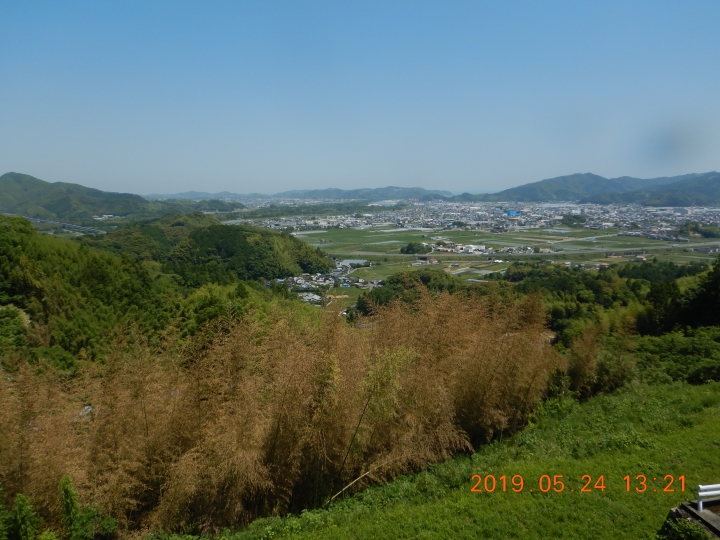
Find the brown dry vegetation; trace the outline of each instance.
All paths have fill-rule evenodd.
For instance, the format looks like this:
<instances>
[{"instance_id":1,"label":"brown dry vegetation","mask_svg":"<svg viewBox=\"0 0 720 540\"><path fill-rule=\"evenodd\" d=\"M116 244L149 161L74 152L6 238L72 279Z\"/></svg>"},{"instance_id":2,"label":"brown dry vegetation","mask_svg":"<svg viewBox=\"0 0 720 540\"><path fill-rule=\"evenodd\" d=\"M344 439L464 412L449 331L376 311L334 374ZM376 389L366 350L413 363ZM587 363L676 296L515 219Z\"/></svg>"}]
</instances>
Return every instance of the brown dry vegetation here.
<instances>
[{"instance_id":1,"label":"brown dry vegetation","mask_svg":"<svg viewBox=\"0 0 720 540\"><path fill-rule=\"evenodd\" d=\"M58 522L57 487L61 475L70 474L84 501L93 503L117 519L124 530L151 527L180 530L208 530L270 514L320 505L354 480L351 490L438 462L488 440L504 430L507 434L521 427L546 386L548 376L562 362L547 341L541 306L532 296L516 303L491 297L476 299L444 294L434 298L425 293L410 311L407 305L390 305L353 328L335 313L326 313L317 324L302 324L279 311L226 324L208 344L179 351L154 351L130 338L102 364L90 364L71 380L61 380L50 370L24 365L0 380L0 480L9 496L20 491L29 494L50 524Z\"/></svg>"}]
</instances>

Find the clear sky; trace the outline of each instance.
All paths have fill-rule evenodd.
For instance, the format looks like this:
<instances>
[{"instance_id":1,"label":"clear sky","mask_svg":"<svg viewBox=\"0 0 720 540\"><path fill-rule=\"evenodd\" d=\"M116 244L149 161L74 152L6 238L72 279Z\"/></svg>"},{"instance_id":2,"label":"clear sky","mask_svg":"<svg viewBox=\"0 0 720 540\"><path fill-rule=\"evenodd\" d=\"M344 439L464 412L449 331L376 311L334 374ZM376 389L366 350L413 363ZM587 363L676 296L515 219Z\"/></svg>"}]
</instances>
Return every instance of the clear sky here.
<instances>
[{"instance_id":1,"label":"clear sky","mask_svg":"<svg viewBox=\"0 0 720 540\"><path fill-rule=\"evenodd\" d=\"M545 178L577 172L654 177L720 169L720 1L621 0L550 2L446 1L185 1L75 1L47 2L0 0L0 172L24 172L48 181L68 181L113 191L174 193L187 190L271 193L292 188L416 186L454 191L489 192Z\"/></svg>"}]
</instances>

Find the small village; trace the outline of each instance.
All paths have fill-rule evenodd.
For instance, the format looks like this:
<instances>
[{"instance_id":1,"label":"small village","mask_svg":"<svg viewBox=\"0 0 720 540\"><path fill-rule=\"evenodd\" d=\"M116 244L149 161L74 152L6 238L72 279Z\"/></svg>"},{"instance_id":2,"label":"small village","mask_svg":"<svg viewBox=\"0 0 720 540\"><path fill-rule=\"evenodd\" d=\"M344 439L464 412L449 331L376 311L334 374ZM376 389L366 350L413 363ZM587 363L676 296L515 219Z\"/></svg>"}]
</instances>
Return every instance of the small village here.
<instances>
[{"instance_id":1,"label":"small village","mask_svg":"<svg viewBox=\"0 0 720 540\"><path fill-rule=\"evenodd\" d=\"M701 225L715 225L720 223L720 208L698 207L671 207L661 208L638 205L612 205L580 204L569 202L543 203L465 203L441 201L411 201L380 201L384 205L394 208L376 213L327 216L291 217L257 220L254 224L276 230L302 231L335 228L359 229L381 227L391 227L431 231L461 227L500 233L513 230L557 227L562 225L564 217L568 215L580 217L585 228L596 230L615 228L625 229L628 236L644 236L652 239L665 240L669 238L682 242L676 235L678 228L688 221L697 222ZM287 212L302 212L302 206L293 206Z\"/></svg>"},{"instance_id":2,"label":"small village","mask_svg":"<svg viewBox=\"0 0 720 540\"><path fill-rule=\"evenodd\" d=\"M678 230L690 220L702 226L720 224L720 208L700 207L672 207L660 208L629 204L615 205L580 204L572 202L534 203L493 203L403 200L387 200L373 204L387 208L371 214L284 217L252 221L253 225L284 231L309 240L307 235L338 229L365 231L371 235L391 232L416 234L418 250L405 253L414 255L408 266L439 265L441 256L479 256L493 264L503 264L509 256L541 254L556 255L565 251L565 244L507 245L507 241L491 244L487 240L503 233L542 232L564 238L579 230L598 231L598 237L618 236L647 245L657 241L659 246L669 243L674 247L687 246L691 240ZM367 282L351 275L357 267L372 264L365 259L347 260L336 262L337 268L328 275L302 275L282 281L288 289L297 293L308 303L319 305L327 301L323 294L332 287L356 287L366 290L383 285L381 280ZM646 259L646 249L615 251L608 245L606 256L641 261ZM461 242L450 237L461 231L484 233L483 243ZM720 244L716 245L691 246L689 250L704 254L720 252ZM609 262L598 262L588 265L579 261L567 265L598 269L608 266ZM299 201L274 201L273 204L292 203L287 212L301 212ZM313 245L323 247L329 241L319 236ZM587 241L596 242L595 236L586 236ZM255 206L263 205L253 200ZM312 201L329 203L333 201Z\"/></svg>"}]
</instances>

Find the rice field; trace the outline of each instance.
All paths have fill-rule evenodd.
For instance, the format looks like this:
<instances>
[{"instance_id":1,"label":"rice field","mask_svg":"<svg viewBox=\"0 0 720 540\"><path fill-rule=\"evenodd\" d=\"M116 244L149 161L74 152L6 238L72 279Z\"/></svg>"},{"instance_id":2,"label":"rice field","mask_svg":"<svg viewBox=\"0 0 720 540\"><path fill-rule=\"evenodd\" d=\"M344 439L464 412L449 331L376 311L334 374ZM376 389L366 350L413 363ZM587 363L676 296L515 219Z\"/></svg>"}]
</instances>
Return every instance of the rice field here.
<instances>
[{"instance_id":1,"label":"rice field","mask_svg":"<svg viewBox=\"0 0 720 540\"><path fill-rule=\"evenodd\" d=\"M720 243L701 239L679 244L640 237L617 236L618 229L595 230L583 229L531 229L500 233L458 229L418 230L396 229L385 227L358 229L335 229L301 232L297 236L338 258L362 258L373 262L372 268L357 270L355 275L367 279L382 279L399 271L408 269L415 261L414 256L400 254L400 248L411 242L437 242L433 238L441 237L447 241L491 247L496 251L493 256L434 252L433 256L439 260L437 267L452 273L461 274L469 279L481 279L484 273L501 270L514 261L552 260L556 262L570 262L574 264L618 263L627 262L631 257L607 257L614 253L621 255L623 251L644 251L651 257L681 263L701 262L710 263L716 258L716 254L706 254L692 251L693 247L712 245ZM505 247L531 246L536 250L535 255L516 255L497 252ZM540 248L552 249L553 253L538 253ZM502 260L502 264L487 259Z\"/></svg>"}]
</instances>

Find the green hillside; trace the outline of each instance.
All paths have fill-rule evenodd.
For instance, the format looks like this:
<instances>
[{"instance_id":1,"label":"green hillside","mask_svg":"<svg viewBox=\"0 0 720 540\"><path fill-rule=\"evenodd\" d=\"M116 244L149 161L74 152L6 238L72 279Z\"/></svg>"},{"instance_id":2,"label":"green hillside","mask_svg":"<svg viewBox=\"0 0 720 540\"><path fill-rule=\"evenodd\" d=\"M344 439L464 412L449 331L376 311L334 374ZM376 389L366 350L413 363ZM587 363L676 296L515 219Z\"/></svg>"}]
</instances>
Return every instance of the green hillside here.
<instances>
[{"instance_id":1,"label":"green hillside","mask_svg":"<svg viewBox=\"0 0 720 540\"><path fill-rule=\"evenodd\" d=\"M28 175L16 173L8 173L0 176L0 212L17 214L44 219L64 219L90 217L103 214L123 215L140 212L147 201L138 195L118 193L111 193L74 184L60 182L49 183Z\"/></svg>"},{"instance_id":2,"label":"green hillside","mask_svg":"<svg viewBox=\"0 0 720 540\"><path fill-rule=\"evenodd\" d=\"M230 203L222 201L172 201L150 202L138 195L107 192L75 184L59 182L50 183L28 175L10 172L0 176L0 213L6 213L41 219L86 222L96 215L109 215L137 217L160 215L170 212L198 210L211 211L230 211L243 206L238 203Z\"/></svg>"},{"instance_id":3,"label":"green hillside","mask_svg":"<svg viewBox=\"0 0 720 540\"><path fill-rule=\"evenodd\" d=\"M111 251L118 254L126 253L136 260L162 260L167 257L174 246L186 238L195 230L221 224L216 217L197 212L186 214L172 213L156 219L139 221L117 229L103 236L83 238L83 241L97 247Z\"/></svg>"},{"instance_id":4,"label":"green hillside","mask_svg":"<svg viewBox=\"0 0 720 540\"><path fill-rule=\"evenodd\" d=\"M618 194L664 184L698 175L686 175L679 177L665 177L649 179L642 179L630 177L624 177L609 179L590 173L576 174L547 179L523 185L492 194L480 194L474 195L466 193L449 199L459 201L482 201L486 202L503 201L531 202L572 201L598 195Z\"/></svg>"},{"instance_id":5,"label":"green hillside","mask_svg":"<svg viewBox=\"0 0 720 540\"><path fill-rule=\"evenodd\" d=\"M169 277L160 276L129 258L90 248L74 241L40 234L23 218L0 216L0 311L4 316L0 322L0 336L5 338L4 347L0 347L0 356L9 352L34 358L45 358L65 369L70 369L79 358L92 359L106 352L114 332L120 328L134 326L147 335L152 335L165 328L174 315L174 302L177 297L176 287Z\"/></svg>"},{"instance_id":6,"label":"green hillside","mask_svg":"<svg viewBox=\"0 0 720 540\"><path fill-rule=\"evenodd\" d=\"M330 271L335 265L324 252L290 235L280 233L264 228L248 226L225 226L214 217L196 212L189 214L170 214L158 219L134 223L100 237L84 240L92 245L121 254L129 254L136 260L152 260L161 263L166 272L181 277L184 284L194 287L213 282L226 284L238 279L261 279L282 278L307 272L313 273Z\"/></svg>"},{"instance_id":7,"label":"green hillside","mask_svg":"<svg viewBox=\"0 0 720 540\"><path fill-rule=\"evenodd\" d=\"M131 225L102 237L82 242L40 234L24 218L0 216L0 354L34 359L43 358L64 369L73 369L79 359L103 358L114 339L133 328L147 339L157 339L173 324L183 333L193 333L200 325L225 313L232 300L232 289L242 280L281 277L306 271L325 271L333 266L332 261L320 251L293 237L261 229L222 226L215 218L198 213L187 215L169 215L159 220ZM231 287L223 291L216 286Z\"/></svg>"},{"instance_id":8,"label":"green hillside","mask_svg":"<svg viewBox=\"0 0 720 540\"><path fill-rule=\"evenodd\" d=\"M584 196L597 193L614 192L620 192L624 191L625 182L605 178L589 173L576 174L544 180L520 186L487 196L492 200L531 201L575 200Z\"/></svg>"},{"instance_id":9,"label":"green hillside","mask_svg":"<svg viewBox=\"0 0 720 540\"><path fill-rule=\"evenodd\" d=\"M624 203L633 203L651 206L713 206L720 205L720 173L711 172L670 183L625 193L614 193L600 194L586 197L582 202L587 202L599 204Z\"/></svg>"}]
</instances>

